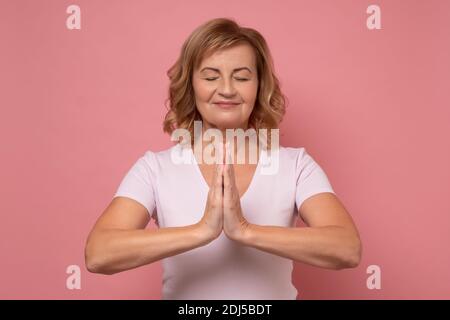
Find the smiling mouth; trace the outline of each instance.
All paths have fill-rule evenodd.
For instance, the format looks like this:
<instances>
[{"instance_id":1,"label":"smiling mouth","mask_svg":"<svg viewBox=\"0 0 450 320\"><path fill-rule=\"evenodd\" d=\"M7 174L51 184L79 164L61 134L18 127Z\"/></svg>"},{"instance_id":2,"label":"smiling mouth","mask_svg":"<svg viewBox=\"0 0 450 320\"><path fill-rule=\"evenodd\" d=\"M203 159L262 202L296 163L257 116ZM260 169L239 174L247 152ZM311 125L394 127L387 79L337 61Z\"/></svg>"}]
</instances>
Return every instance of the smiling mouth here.
<instances>
[{"instance_id":1,"label":"smiling mouth","mask_svg":"<svg viewBox=\"0 0 450 320\"><path fill-rule=\"evenodd\" d=\"M213 104L221 108L232 108L240 105L240 102L239 104L233 103L215 103Z\"/></svg>"}]
</instances>

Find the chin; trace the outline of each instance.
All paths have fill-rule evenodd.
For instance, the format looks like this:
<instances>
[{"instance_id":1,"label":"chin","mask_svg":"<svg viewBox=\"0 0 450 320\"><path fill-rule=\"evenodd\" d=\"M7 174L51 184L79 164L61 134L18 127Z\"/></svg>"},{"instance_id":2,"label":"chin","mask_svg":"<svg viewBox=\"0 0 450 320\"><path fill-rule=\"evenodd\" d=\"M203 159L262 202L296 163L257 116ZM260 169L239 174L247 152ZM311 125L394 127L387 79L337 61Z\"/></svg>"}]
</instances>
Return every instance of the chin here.
<instances>
[{"instance_id":1,"label":"chin","mask_svg":"<svg viewBox=\"0 0 450 320\"><path fill-rule=\"evenodd\" d=\"M223 120L214 122L214 126L217 128L222 129L230 129L239 128L243 127L242 121L230 120L221 119Z\"/></svg>"}]
</instances>

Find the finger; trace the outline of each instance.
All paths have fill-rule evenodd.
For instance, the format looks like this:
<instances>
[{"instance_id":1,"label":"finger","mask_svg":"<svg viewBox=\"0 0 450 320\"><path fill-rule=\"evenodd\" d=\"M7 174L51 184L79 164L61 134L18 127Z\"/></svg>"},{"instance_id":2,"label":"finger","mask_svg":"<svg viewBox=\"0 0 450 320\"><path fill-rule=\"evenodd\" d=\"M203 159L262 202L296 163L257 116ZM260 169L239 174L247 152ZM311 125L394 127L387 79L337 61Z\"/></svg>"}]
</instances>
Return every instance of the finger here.
<instances>
[{"instance_id":1,"label":"finger","mask_svg":"<svg viewBox=\"0 0 450 320\"><path fill-rule=\"evenodd\" d=\"M228 171L229 183L233 188L235 185L235 180L234 167L232 162L231 153L232 152L230 148L229 147L227 155L229 164Z\"/></svg>"},{"instance_id":2,"label":"finger","mask_svg":"<svg viewBox=\"0 0 450 320\"><path fill-rule=\"evenodd\" d=\"M217 156L219 155L216 155L215 162L214 160L215 166L213 177L213 181L214 187L217 182L218 177L221 173L221 165L220 161L216 161L218 160ZM216 147L216 149L215 150L221 153L220 148L222 147ZM221 144L219 141L218 145L220 146Z\"/></svg>"},{"instance_id":3,"label":"finger","mask_svg":"<svg viewBox=\"0 0 450 320\"><path fill-rule=\"evenodd\" d=\"M214 179L213 183L213 187L216 189L221 189L222 187L223 181L222 164L219 163L215 165L215 170L213 179Z\"/></svg>"},{"instance_id":4,"label":"finger","mask_svg":"<svg viewBox=\"0 0 450 320\"><path fill-rule=\"evenodd\" d=\"M217 164L216 167L215 180L213 186L213 195L214 199L218 201L222 199L223 189L223 164Z\"/></svg>"},{"instance_id":5,"label":"finger","mask_svg":"<svg viewBox=\"0 0 450 320\"><path fill-rule=\"evenodd\" d=\"M222 163L225 164L226 162L226 150L228 143L228 142L225 144L222 143L221 152L222 152L221 154L222 158L220 159L222 159Z\"/></svg>"},{"instance_id":6,"label":"finger","mask_svg":"<svg viewBox=\"0 0 450 320\"><path fill-rule=\"evenodd\" d=\"M224 164L223 167L223 180L224 190L229 187L230 183L229 174L229 168L230 164Z\"/></svg>"},{"instance_id":7,"label":"finger","mask_svg":"<svg viewBox=\"0 0 450 320\"><path fill-rule=\"evenodd\" d=\"M233 186L231 179L230 172L233 166L232 167L231 161L227 161L227 163L225 164L223 177L224 181L224 202L228 203L232 198ZM230 159L229 151L230 153L229 145L227 145L226 151L226 155L227 159Z\"/></svg>"},{"instance_id":8,"label":"finger","mask_svg":"<svg viewBox=\"0 0 450 320\"><path fill-rule=\"evenodd\" d=\"M225 146L224 159L224 163L230 164L232 163L231 152L231 147L230 142L226 142Z\"/></svg>"}]
</instances>

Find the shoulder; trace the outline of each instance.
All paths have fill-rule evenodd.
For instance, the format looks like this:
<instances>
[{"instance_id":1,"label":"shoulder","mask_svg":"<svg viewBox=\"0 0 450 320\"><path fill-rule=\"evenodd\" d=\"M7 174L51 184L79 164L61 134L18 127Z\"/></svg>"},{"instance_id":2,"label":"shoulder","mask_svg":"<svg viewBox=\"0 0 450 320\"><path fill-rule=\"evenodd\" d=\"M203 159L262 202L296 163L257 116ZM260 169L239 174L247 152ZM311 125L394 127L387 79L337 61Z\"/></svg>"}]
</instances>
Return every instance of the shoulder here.
<instances>
[{"instance_id":1,"label":"shoulder","mask_svg":"<svg viewBox=\"0 0 450 320\"><path fill-rule=\"evenodd\" d=\"M280 146L280 156L282 156L290 160L297 161L297 159L302 157L306 152L306 149L303 147L288 147Z\"/></svg>"},{"instance_id":2,"label":"shoulder","mask_svg":"<svg viewBox=\"0 0 450 320\"><path fill-rule=\"evenodd\" d=\"M146 150L143 154L138 161L142 162L142 164L149 168L149 169L155 173L171 166L174 164L174 157L180 153L179 148L181 147L177 144L161 150Z\"/></svg>"},{"instance_id":3,"label":"shoulder","mask_svg":"<svg viewBox=\"0 0 450 320\"><path fill-rule=\"evenodd\" d=\"M151 171L155 173L157 172L167 165L167 163L171 162L171 156L172 150L177 146L172 146L162 150L148 149L142 153L137 161L140 165Z\"/></svg>"},{"instance_id":4,"label":"shoulder","mask_svg":"<svg viewBox=\"0 0 450 320\"><path fill-rule=\"evenodd\" d=\"M305 147L280 147L280 158L283 159L285 163L289 163L291 166L295 168L296 177L297 176L301 175L313 170L318 166L318 164Z\"/></svg>"},{"instance_id":5,"label":"shoulder","mask_svg":"<svg viewBox=\"0 0 450 320\"><path fill-rule=\"evenodd\" d=\"M260 169L262 175L270 175L268 176L277 175L280 179L284 179L292 175L297 172L298 160L301 155L305 152L303 147L287 147L280 145L278 148L270 150L263 149L261 155L260 163L261 163Z\"/></svg>"},{"instance_id":6,"label":"shoulder","mask_svg":"<svg viewBox=\"0 0 450 320\"><path fill-rule=\"evenodd\" d=\"M279 151L280 163L288 164L292 165L296 167L300 166L305 159L309 155L306 150L305 147L290 147L280 146Z\"/></svg>"}]
</instances>

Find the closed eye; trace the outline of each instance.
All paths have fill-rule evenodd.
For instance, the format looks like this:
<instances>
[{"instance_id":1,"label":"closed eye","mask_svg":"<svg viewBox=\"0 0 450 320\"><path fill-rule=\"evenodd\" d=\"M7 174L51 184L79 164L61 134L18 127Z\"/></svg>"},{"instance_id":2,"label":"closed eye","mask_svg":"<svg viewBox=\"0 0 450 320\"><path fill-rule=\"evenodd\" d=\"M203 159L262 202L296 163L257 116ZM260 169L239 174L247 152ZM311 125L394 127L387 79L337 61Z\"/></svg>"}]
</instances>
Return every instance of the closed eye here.
<instances>
[{"instance_id":1,"label":"closed eye","mask_svg":"<svg viewBox=\"0 0 450 320\"><path fill-rule=\"evenodd\" d=\"M247 81L250 79L240 78L235 78L236 80L241 81ZM213 81L217 79L218 78L205 78L205 80L209 81Z\"/></svg>"}]
</instances>

